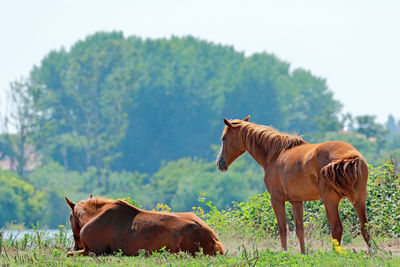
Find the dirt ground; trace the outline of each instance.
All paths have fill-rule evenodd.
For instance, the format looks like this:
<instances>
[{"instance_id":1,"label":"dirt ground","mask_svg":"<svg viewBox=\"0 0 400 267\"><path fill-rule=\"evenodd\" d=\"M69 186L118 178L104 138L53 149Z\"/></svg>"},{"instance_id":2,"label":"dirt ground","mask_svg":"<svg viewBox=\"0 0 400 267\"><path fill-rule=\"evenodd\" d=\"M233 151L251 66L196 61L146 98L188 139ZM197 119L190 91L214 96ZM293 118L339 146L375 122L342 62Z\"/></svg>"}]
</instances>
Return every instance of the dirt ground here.
<instances>
[{"instance_id":1,"label":"dirt ground","mask_svg":"<svg viewBox=\"0 0 400 267\"><path fill-rule=\"evenodd\" d=\"M227 238L221 237L221 240L229 254L237 255L244 249L251 251L255 249L261 250L268 249L275 251L280 251L280 242L279 237L273 238L268 238L263 240L257 239L258 240L234 238ZM380 252L389 253L395 255L400 256L400 239L396 238L395 239L385 240L376 240L377 245ZM315 251L320 250L327 251L332 249L332 244L329 236L326 237L319 240L311 239L305 240L307 251ZM361 237L358 237L349 244L343 244L342 247L349 251L368 251L367 247L364 241ZM296 235L290 234L288 236L288 249L295 253L300 253L300 249Z\"/></svg>"}]
</instances>

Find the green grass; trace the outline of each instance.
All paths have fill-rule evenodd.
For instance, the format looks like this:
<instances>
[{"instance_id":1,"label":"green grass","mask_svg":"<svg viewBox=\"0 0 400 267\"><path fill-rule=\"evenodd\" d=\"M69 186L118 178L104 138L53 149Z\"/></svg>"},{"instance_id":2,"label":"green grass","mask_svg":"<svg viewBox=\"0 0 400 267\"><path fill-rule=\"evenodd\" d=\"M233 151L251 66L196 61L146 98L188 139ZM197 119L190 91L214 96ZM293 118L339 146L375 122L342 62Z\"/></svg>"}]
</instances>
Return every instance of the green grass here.
<instances>
[{"instance_id":1,"label":"green grass","mask_svg":"<svg viewBox=\"0 0 400 267\"><path fill-rule=\"evenodd\" d=\"M247 236L243 238L239 236L220 236L227 250L227 255L211 257L200 254L195 257L182 253L175 255L164 252L153 253L149 256L142 255L135 257L129 257L118 254L112 256L66 257L67 250L72 244L72 238L65 239L64 228L60 228L60 234L54 238L40 240L40 246L34 235L25 242L18 242L12 245L5 239L0 254L0 266L7 266L98 266L400 266L400 255L384 248L391 244L400 249L399 239L383 240L378 240L379 249L376 254L372 255L365 251L366 248L360 237L345 246L347 253L339 254L332 249L332 244L328 235L320 239L307 239L308 255L300 255L297 241L292 232L288 236L289 252L280 252L279 237L263 237L265 238Z\"/></svg>"},{"instance_id":2,"label":"green grass","mask_svg":"<svg viewBox=\"0 0 400 267\"><path fill-rule=\"evenodd\" d=\"M193 211L210 225L218 234L227 251L226 255L214 257L200 255L193 257L184 253L173 255L166 252L158 252L149 256L127 257L122 255L91 257L66 257L67 248L72 247L73 240L68 231L69 226L59 226L59 231L55 236L50 237L41 231L38 224L32 225L33 233L25 234L22 238L10 237L6 239L0 230L0 265L5 266L122 266L358 266L400 266L400 210L398 204L400 200L399 175L393 171L393 165L387 164L376 169L371 168L369 184L368 212L370 234L378 248L373 256L367 252L365 242L360 236L359 223L353 209L348 201L342 201L340 209L344 230L342 241L342 248L346 249L347 253L339 253L341 249L334 250L332 245L329 227L322 204L318 202L306 202L305 207L305 227L307 255L300 255L298 241L294 233L293 217L288 206L286 215L289 223L288 244L289 252L281 252L275 216L267 193L256 195L246 202L236 203L232 209L220 210L210 201L206 201L205 194L200 195L198 207L193 207ZM158 204L156 210L171 211L166 204ZM135 201L130 198L126 201ZM20 225L15 229L21 229Z\"/></svg>"},{"instance_id":3,"label":"green grass","mask_svg":"<svg viewBox=\"0 0 400 267\"><path fill-rule=\"evenodd\" d=\"M147 257L145 256L129 257L117 255L113 256L89 257L66 257L66 250L61 250L53 248L49 248L36 250L22 251L15 250L4 252L0 255L0 264L4 266L8 265L53 266L156 266L255 266L357 266L400 266L400 257L391 255L390 253L380 252L373 256L365 252L348 252L345 254L338 254L334 251L313 251L306 255L298 254L292 251L284 252L277 252L269 250L248 249L243 247L238 255L230 254L223 256L212 257L201 255L195 257L182 253L177 255L173 255L165 252L161 253L156 253Z\"/></svg>"}]
</instances>

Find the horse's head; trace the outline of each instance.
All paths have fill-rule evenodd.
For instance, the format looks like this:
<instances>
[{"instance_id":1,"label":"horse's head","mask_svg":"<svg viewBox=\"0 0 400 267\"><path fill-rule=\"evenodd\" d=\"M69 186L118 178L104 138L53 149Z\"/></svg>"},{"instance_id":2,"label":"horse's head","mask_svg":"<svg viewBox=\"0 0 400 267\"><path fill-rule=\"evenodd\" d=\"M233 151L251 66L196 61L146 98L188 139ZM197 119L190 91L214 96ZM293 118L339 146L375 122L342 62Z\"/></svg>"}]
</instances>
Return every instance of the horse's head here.
<instances>
[{"instance_id":1,"label":"horse's head","mask_svg":"<svg viewBox=\"0 0 400 267\"><path fill-rule=\"evenodd\" d=\"M80 232L83 227L100 213L103 207L109 204L114 202L114 200L102 198L94 198L90 195L89 199L81 201L75 204L66 197L65 198L68 205L71 209L70 221L73 233L75 243L74 250L79 250L84 248L83 244L80 237Z\"/></svg>"},{"instance_id":2,"label":"horse's head","mask_svg":"<svg viewBox=\"0 0 400 267\"><path fill-rule=\"evenodd\" d=\"M240 120L234 120L230 121L223 119L226 126L223 131L221 139L222 139L222 143L221 148L219 154L217 158L217 167L220 171L225 172L228 168L230 164L242 154L246 151L243 145L239 135L240 126ZM247 122L250 118L249 116L242 120Z\"/></svg>"},{"instance_id":3,"label":"horse's head","mask_svg":"<svg viewBox=\"0 0 400 267\"><path fill-rule=\"evenodd\" d=\"M78 250L83 249L83 245L80 239L80 231L84 224L82 224L82 220L85 215L84 216L83 207L78 203L76 204L71 201L66 197L65 198L65 199L68 205L71 209L70 220L71 225L73 234L73 237L75 242L74 251Z\"/></svg>"}]
</instances>

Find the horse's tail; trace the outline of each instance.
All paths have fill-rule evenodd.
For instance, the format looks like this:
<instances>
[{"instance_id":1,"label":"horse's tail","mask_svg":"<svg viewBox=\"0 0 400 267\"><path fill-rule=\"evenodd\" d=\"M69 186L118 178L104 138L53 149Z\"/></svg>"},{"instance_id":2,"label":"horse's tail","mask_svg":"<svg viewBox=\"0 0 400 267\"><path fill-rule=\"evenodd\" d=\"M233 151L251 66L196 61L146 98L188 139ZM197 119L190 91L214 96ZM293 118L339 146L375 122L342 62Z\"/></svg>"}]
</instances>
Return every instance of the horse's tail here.
<instances>
[{"instance_id":1,"label":"horse's tail","mask_svg":"<svg viewBox=\"0 0 400 267\"><path fill-rule=\"evenodd\" d=\"M321 170L321 174L335 190L343 196L346 196L352 203L356 201L358 197L357 193L355 189L355 185L361 174L361 170L364 160L360 153L356 152L349 153L342 156L341 157L325 166Z\"/></svg>"}]
</instances>

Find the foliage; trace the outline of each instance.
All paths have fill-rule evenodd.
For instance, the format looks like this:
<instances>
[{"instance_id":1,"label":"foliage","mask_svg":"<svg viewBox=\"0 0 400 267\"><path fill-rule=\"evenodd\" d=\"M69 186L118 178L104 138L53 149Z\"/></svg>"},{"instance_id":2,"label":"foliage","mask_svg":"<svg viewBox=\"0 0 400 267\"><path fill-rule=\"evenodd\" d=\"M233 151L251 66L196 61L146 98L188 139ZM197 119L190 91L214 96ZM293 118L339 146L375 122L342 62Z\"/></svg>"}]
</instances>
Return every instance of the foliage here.
<instances>
[{"instance_id":1,"label":"foliage","mask_svg":"<svg viewBox=\"0 0 400 267\"><path fill-rule=\"evenodd\" d=\"M147 199L151 202L146 202L144 206L153 207L161 200L166 204L171 206L175 210L181 211L190 210L197 202L197 198L201 192L207 192L209 199L219 208L224 208L231 205L231 201L238 201L247 199L252 195L263 191L262 179L263 175L259 167L255 170L246 166L249 162L246 158L240 159L233 165L230 172L223 174L217 171L214 162L206 162L203 160L185 158L177 161L171 162L164 166L150 178L149 183L145 188L157 197Z\"/></svg>"},{"instance_id":2,"label":"foliage","mask_svg":"<svg viewBox=\"0 0 400 267\"><path fill-rule=\"evenodd\" d=\"M59 225L57 233L51 233L47 231L40 230L39 224L35 224L37 225L32 225L32 230L28 232L29 231L15 231L15 233L9 233L7 236L2 228L0 240L2 244L4 252L10 249L33 250L46 248L66 250L72 245L73 241L72 236L68 228L63 225Z\"/></svg>"},{"instance_id":3,"label":"foliage","mask_svg":"<svg viewBox=\"0 0 400 267\"><path fill-rule=\"evenodd\" d=\"M367 211L369 216L370 224L376 235L385 236L395 236L400 237L400 178L399 174L394 167L392 161L381 166L374 168L372 166L369 178L370 178L368 185Z\"/></svg>"},{"instance_id":4,"label":"foliage","mask_svg":"<svg viewBox=\"0 0 400 267\"><path fill-rule=\"evenodd\" d=\"M97 186L108 187L108 182L100 172L128 170L154 173L163 163L185 157L199 157L209 160L214 156L210 145L219 143L219 135L222 128L222 117L244 117L249 114L254 115L253 120L259 123L271 124L283 130L295 130L301 133L312 133L339 130L341 125L337 116L342 104L335 100L324 79L313 76L309 71L297 69L290 73L289 64L270 54L264 53L255 54L248 57L229 46L218 45L190 37L147 40L136 37L125 38L120 32L99 32L75 43L69 51L62 49L50 52L31 73L29 91L35 116L36 129L35 146L49 159L55 160L69 170L86 171L91 165L96 168Z\"/></svg>"},{"instance_id":5,"label":"foliage","mask_svg":"<svg viewBox=\"0 0 400 267\"><path fill-rule=\"evenodd\" d=\"M325 247L314 250L310 246L308 255L300 255L290 251L289 253L275 252L269 249L260 248L255 245L245 245L245 240L277 238L276 219L270 202L268 193L257 194L248 201L235 203L232 208L223 210L216 207L209 199L209 195L201 192L197 200L198 206L194 206L192 210L209 224L219 235L223 243L231 239L239 238L238 248L224 256L211 257L200 255L194 258L183 253L176 255L172 255L165 251L156 252L149 256L142 254L137 257L126 257L119 253L112 257L82 257L66 258L67 248L71 246L73 240L68 228L62 225L54 236L39 230L39 225L33 225L33 232L25 234L20 238L13 236L4 237L4 232L1 236L0 242L3 252L0 256L0 262L10 264L45 264L54 263L78 265L89 265L93 264L102 265L158 265L162 264L173 265L183 264L188 265L221 265L244 264L297 266L310 265L332 266L353 265L396 265L400 264L398 256L394 256L384 250L380 250L374 256L364 252L347 251L332 240L332 251ZM369 229L374 238L381 237L385 239L400 237L400 206L400 183L399 176L392 163L389 162L376 168L371 166L368 187L368 201ZM329 228L321 201L305 202L305 226L307 238L314 240L329 239ZM343 220L345 231L343 239L344 244L350 243L359 233L359 228L358 220L350 203L345 199L340 206L340 215ZM185 166L190 163L198 168L202 166L207 172L207 164L186 159L176 163ZM290 231L294 230L293 219L291 208L287 207L286 215ZM158 203L156 209L163 211L171 211L170 207L163 203ZM134 205L139 206L137 201L128 196L125 200ZM172 169L165 168L162 175L169 173ZM55 164L54 169L61 168ZM242 167L239 163L238 170Z\"/></svg>"},{"instance_id":6,"label":"foliage","mask_svg":"<svg viewBox=\"0 0 400 267\"><path fill-rule=\"evenodd\" d=\"M346 128L346 130L321 132L310 134L306 133L304 136L306 141L317 143L328 141L343 141L351 144L362 153L369 163L378 164L385 162L381 160L382 156L388 158L387 154L390 154L392 150L400 146L397 141L396 135L392 133L389 137L388 135L389 131L381 124L377 122L375 116L368 115L356 116L355 118L350 114L345 114L342 119L342 123Z\"/></svg>"},{"instance_id":7,"label":"foliage","mask_svg":"<svg viewBox=\"0 0 400 267\"><path fill-rule=\"evenodd\" d=\"M120 173L113 172L109 178L111 191L103 195L101 189L91 190L96 171L89 169L86 173L65 172L62 166L55 163L36 169L29 177L28 184L19 180L16 175L9 172L0 172L8 178L1 179L6 186L1 187L2 204L5 210L12 212L2 223L14 220L28 224L37 220L44 226L55 227L66 222L70 211L64 200L64 195L75 201L88 198L90 194L114 198L123 198L135 206L150 210L158 205L159 210L165 210L163 205L176 211L185 211L194 210L199 216L208 220L210 224L222 229L226 226L246 229L257 235L274 235L278 233L275 217L268 192L258 194L264 190L262 169L256 169L249 159L243 157L232 165L230 172L223 174L216 171L214 164L201 160L183 159L167 164L152 176L124 172ZM370 166L367 206L371 231L377 236L400 237L400 205L400 189L399 176L394 170L394 164L390 162L378 167ZM318 233L329 233L329 225L321 201L304 202L305 229L319 229ZM345 225L344 242L351 240L358 232L359 223L352 206L346 199L340 203L340 214ZM286 215L290 230L295 229L290 204L287 204ZM32 204L28 207L23 205L22 199ZM34 194L33 188L41 188L41 192ZM23 191L15 187L28 188ZM15 208L8 209L8 203Z\"/></svg>"},{"instance_id":8,"label":"foliage","mask_svg":"<svg viewBox=\"0 0 400 267\"><path fill-rule=\"evenodd\" d=\"M43 60L41 69L36 68L32 71L31 78L33 82L30 93L35 101L34 106L36 113L36 119L40 133L36 141L40 143L47 141L43 146L43 152L52 153L55 159L59 160L61 155L64 168L74 168L80 170L84 170L93 165L96 169L96 183L107 188L107 181L101 181L101 173L103 169L107 170L112 161L120 155L115 149L119 141L123 138L127 124L126 115L123 109L127 99L124 89L118 83L118 75L120 59L123 58L121 45L118 41L123 38L119 32L107 35L99 34L89 37L85 41L77 42L68 54L63 50L58 53L53 51ZM75 162L70 160L70 156L79 156L78 166L71 165ZM73 144L78 143L79 147Z\"/></svg>"},{"instance_id":9,"label":"foliage","mask_svg":"<svg viewBox=\"0 0 400 267\"><path fill-rule=\"evenodd\" d=\"M132 198L138 200L143 203L145 199L146 195L143 191L144 188L143 181L147 176L136 173L120 172L122 173L112 172L108 173L109 192L104 192L104 188L99 188L95 186L97 183L95 168L90 168L85 172L81 173L74 171L66 172L64 168L55 162L50 162L46 165L35 169L30 175L28 181L34 186L46 192L48 203L45 205L43 213L41 214L40 223L45 226L51 227L55 227L66 222L70 209L66 204L64 197L66 196L74 201L79 201L83 199L87 199L91 194L95 196L104 196L116 199L126 197L128 201Z\"/></svg>"},{"instance_id":10,"label":"foliage","mask_svg":"<svg viewBox=\"0 0 400 267\"><path fill-rule=\"evenodd\" d=\"M340 102L333 100L333 93L327 88L326 81L321 78L312 76L311 72L300 69L294 70L288 83L284 83L281 89L285 91L286 100L283 106L284 106L288 114L288 121L287 130L297 132L301 134L315 134L330 131L337 131L343 128L338 118L338 114L342 106Z\"/></svg>"},{"instance_id":11,"label":"foliage","mask_svg":"<svg viewBox=\"0 0 400 267\"><path fill-rule=\"evenodd\" d=\"M35 190L34 187L26 182L19 179L17 175L9 171L4 171L0 170L0 227L5 225L6 222L20 222L31 223L41 219L47 199L46 194L42 191Z\"/></svg>"},{"instance_id":12,"label":"foliage","mask_svg":"<svg viewBox=\"0 0 400 267\"><path fill-rule=\"evenodd\" d=\"M13 105L13 109L9 116L5 117L3 123L5 132L0 141L0 148L4 158L6 154L11 161L11 165L15 164L17 172L23 181L25 178L25 169L29 157L35 157L30 138L34 129L34 112L32 108L32 97L29 93L29 81L22 79L10 83L10 88L11 102ZM17 132L14 135L11 131L10 128ZM30 144L31 149L28 148Z\"/></svg>"},{"instance_id":13,"label":"foliage","mask_svg":"<svg viewBox=\"0 0 400 267\"><path fill-rule=\"evenodd\" d=\"M157 203L157 204L155 208L155 209L152 210L154 211L169 212L171 212L172 209L166 204L161 203Z\"/></svg>"},{"instance_id":14,"label":"foliage","mask_svg":"<svg viewBox=\"0 0 400 267\"><path fill-rule=\"evenodd\" d=\"M264 203L264 207L247 208L243 201L265 190L262 181L263 171L251 160L241 158L232 165L231 171L225 174L217 172L213 161L215 144L220 143L219 137L223 126L221 117L242 118L250 114L255 122L274 126L285 131L298 131L308 141L342 140L350 142L363 153L369 162L380 162L384 156L383 150L392 151L397 147L396 129L399 123L392 118L388 126L391 132L390 142L385 145L384 132L373 116L361 116L347 119L359 123L349 127L350 133L338 132L346 123L337 117L342 105L333 96L324 79L302 69L290 70L290 64L271 54L259 53L247 56L231 47L207 42L190 36L165 39L144 39L133 36L125 38L121 32L98 32L72 45L70 49L60 49L45 56L39 66L35 66L27 79L11 83L18 113L15 121L21 134L4 133L0 137L1 158L7 155L13 160L18 159L24 166L25 143L35 148L40 155L43 165L27 175L21 168L16 179L22 179L30 186L38 192L36 202L46 202L40 212L20 214L20 199L26 198L8 182L1 190L5 192L0 197L12 219L29 223L35 218L44 226L53 227L65 223L69 212L64 200L64 195L76 201L85 199L91 194L114 198L128 197L142 203L144 208L150 209L160 202L178 211L186 211L197 205L197 197L203 192L207 192L207 203L213 204L203 206L203 212L211 214L234 207L231 202L236 202L233 212L242 212L249 224L256 209L270 213L270 206L259 196L249 201ZM316 224L322 205L311 202L305 205L310 215L309 224ZM274 233L276 228L270 230L272 218L261 218L259 227ZM11 203L6 202L10 199L17 199Z\"/></svg>"},{"instance_id":15,"label":"foliage","mask_svg":"<svg viewBox=\"0 0 400 267\"><path fill-rule=\"evenodd\" d=\"M126 198L122 198L121 200L125 201L130 204L138 208L140 208L143 206L140 204L141 203L129 197L124 197Z\"/></svg>"}]
</instances>

